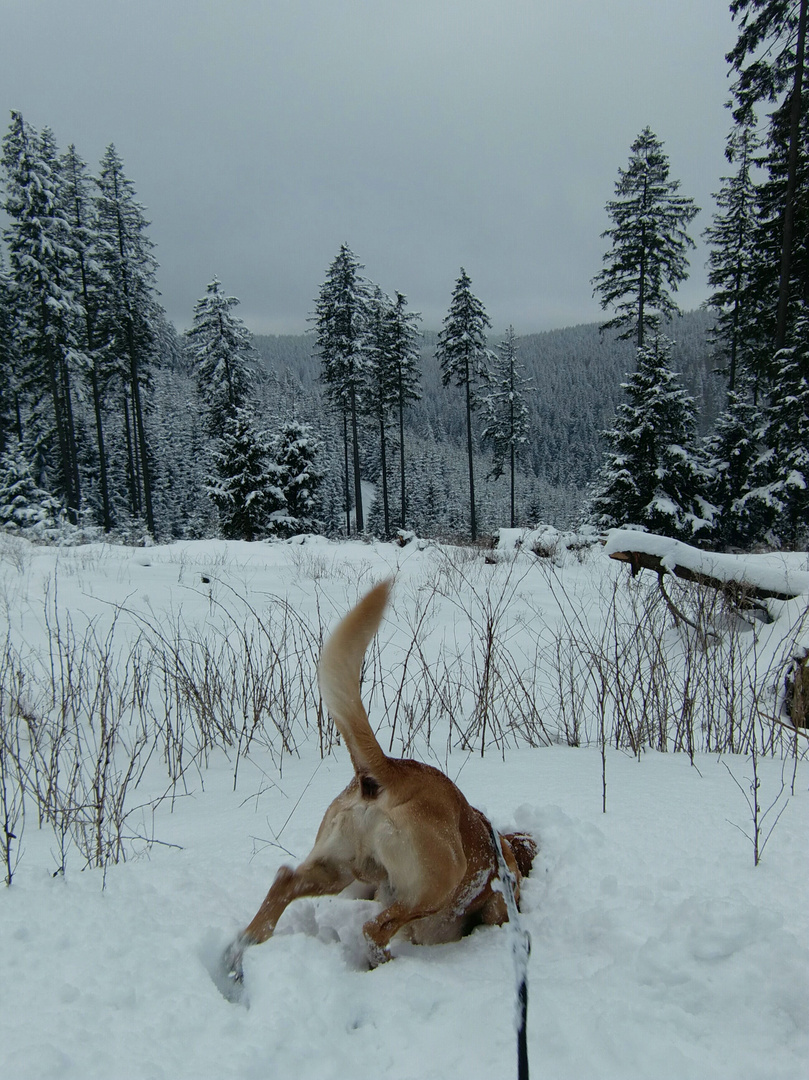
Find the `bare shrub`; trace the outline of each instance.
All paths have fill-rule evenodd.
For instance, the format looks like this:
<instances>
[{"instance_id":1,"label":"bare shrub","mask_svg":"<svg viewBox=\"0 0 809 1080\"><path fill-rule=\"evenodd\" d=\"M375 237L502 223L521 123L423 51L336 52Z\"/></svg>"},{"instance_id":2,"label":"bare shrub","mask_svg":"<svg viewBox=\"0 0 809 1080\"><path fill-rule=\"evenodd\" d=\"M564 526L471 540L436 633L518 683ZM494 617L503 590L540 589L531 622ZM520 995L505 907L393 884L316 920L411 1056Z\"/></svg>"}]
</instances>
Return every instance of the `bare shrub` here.
<instances>
[{"instance_id":1,"label":"bare shrub","mask_svg":"<svg viewBox=\"0 0 809 1080\"><path fill-rule=\"evenodd\" d=\"M599 739L637 755L647 748L663 751L750 753L755 741L761 753L791 752L794 742L789 729L776 722L781 675L805 631L809 616L806 610L766 627L745 617L721 592L678 581L669 592L654 586L653 579L614 579L610 586L602 585L597 604L571 593L562 576L546 564L538 563L557 605L560 618L553 651L545 660L551 666L550 681L556 688L560 733L574 745L592 739L584 716L599 719Z\"/></svg>"},{"instance_id":2,"label":"bare shrub","mask_svg":"<svg viewBox=\"0 0 809 1080\"><path fill-rule=\"evenodd\" d=\"M436 544L423 561L424 572L394 596L394 615L373 642L362 669L362 691L382 740L407 756L433 755L459 747L474 753L557 742L599 746L602 756L602 804L606 808L608 747L640 756L645 750L798 756L798 735L783 713L786 671L797 654L809 616L795 605L766 627L718 593L689 583L626 578L620 571L567 574L574 559L537 559L525 549L487 561L482 548L444 549ZM267 756L277 769L306 742L316 741L321 757L331 753L339 738L320 700L315 670L325 634L343 605L323 583L326 563L306 554L297 565L312 578L303 606L282 595L244 596L220 577L202 594L208 607L201 627L179 611L156 616L114 607L107 621L88 621L60 605L56 577L47 586L44 608L45 648L16 652L9 637L0 660L0 848L7 882L16 868L26 810L55 833L57 872L63 872L71 854L102 870L127 856L135 844L157 842L145 821L161 800L189 793L191 780L202 785L211 754L224 753L231 762L235 789L246 757ZM370 564L360 560L336 571L349 607L372 575ZM146 767L151 780L163 761L166 791L151 800L139 796ZM541 600L533 600L529 574L545 577Z\"/></svg>"},{"instance_id":3,"label":"bare shrub","mask_svg":"<svg viewBox=\"0 0 809 1080\"><path fill-rule=\"evenodd\" d=\"M0 857L3 865L4 879L7 886L11 884L22 853L21 841L25 816L25 769L21 731L21 694L24 678L18 659L7 640L0 661Z\"/></svg>"},{"instance_id":4,"label":"bare shrub","mask_svg":"<svg viewBox=\"0 0 809 1080\"><path fill-rule=\"evenodd\" d=\"M525 623L519 616L519 587L531 570L531 563L515 558L505 561L500 560L486 567L484 576L472 573L464 566L453 563L436 590L452 603L461 615L450 668L473 705L471 716L460 732L460 745L467 750L477 746L482 757L490 741L503 753L507 745L546 745L551 741L537 704L536 669L531 646L527 651L524 642L532 637ZM448 592L446 583L451 581L453 586Z\"/></svg>"}]
</instances>

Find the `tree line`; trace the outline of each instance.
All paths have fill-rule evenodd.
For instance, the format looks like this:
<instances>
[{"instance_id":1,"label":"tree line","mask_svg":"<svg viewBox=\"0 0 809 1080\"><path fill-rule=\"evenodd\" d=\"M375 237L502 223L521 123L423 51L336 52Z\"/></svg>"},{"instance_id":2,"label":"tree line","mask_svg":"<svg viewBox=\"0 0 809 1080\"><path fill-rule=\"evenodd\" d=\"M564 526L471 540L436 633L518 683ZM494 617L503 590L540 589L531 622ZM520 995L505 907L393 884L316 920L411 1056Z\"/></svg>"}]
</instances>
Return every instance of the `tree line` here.
<instances>
[{"instance_id":1,"label":"tree line","mask_svg":"<svg viewBox=\"0 0 809 1080\"><path fill-rule=\"evenodd\" d=\"M202 535L217 531L227 538L253 539L310 530L365 533L362 473L380 477L381 515L374 527L385 536L409 525L405 411L419 396L420 321L400 292L392 299L360 274L363 267L345 244L331 265L315 303L312 323L329 417L298 407L271 400L248 329L234 312L238 303L215 278L195 307L191 329L180 338L157 301L156 269L146 217L114 146L109 146L94 177L73 146L60 155L51 129L38 132L14 111L2 154L7 264L0 264L0 520L5 527L53 529L59 520L127 535L141 531L155 536ZM461 366L492 393L474 397L474 409L485 405L496 471L509 452L513 479L517 447L525 442L524 409L503 400L498 361L475 326L489 323L463 272L456 293L471 302L471 315L453 316L440 344L449 356L468 331L474 346L464 346ZM314 437L313 423L342 429L343 461L333 452L334 439ZM513 331L507 345L512 391L525 385L517 373ZM472 531L476 529L470 426L469 458ZM361 464L372 432L378 437L371 466ZM394 510L392 459L398 458L396 506ZM464 381L449 358L447 370Z\"/></svg>"},{"instance_id":2,"label":"tree line","mask_svg":"<svg viewBox=\"0 0 809 1080\"><path fill-rule=\"evenodd\" d=\"M489 347L490 320L462 267L442 329L429 348L459 419L453 435L421 403L426 338L403 293L389 296L362 275L364 268L346 243L329 266L310 319L320 384L300 394L262 366L248 330L234 312L238 303L214 278L196 306L188 334L178 336L159 304L149 224L114 145L109 146L94 177L73 146L60 155L51 130L36 131L15 111L2 147L6 261L0 263L0 523L10 527L52 527L58 521L124 535L257 537L311 530L385 535L411 526L478 537L482 502L486 527L547 517L551 497L535 476L541 417L559 404L536 400L513 327L495 349ZM609 317L602 327L606 347L614 337L632 343L637 354L606 440L605 462L579 515L600 527L629 523L712 544L804 543L807 539L809 304L809 95L804 74L807 0L736 0L730 5L740 36L727 58L733 78L726 157L730 168L716 195L717 210L709 227L712 333L706 345L726 388L726 404L707 433L698 438L696 404L673 369L669 322L679 312L674 295L688 274L689 228L698 211L673 177L663 143L648 126L638 136L606 206L608 250L592 285ZM504 475L509 481L493 523L491 492ZM369 516L362 482L371 480L377 493Z\"/></svg>"},{"instance_id":3,"label":"tree line","mask_svg":"<svg viewBox=\"0 0 809 1080\"><path fill-rule=\"evenodd\" d=\"M312 318L328 399L343 428L346 530L364 531L360 420L367 416L378 432L378 443L383 535L390 537L393 523L388 484L388 424L395 418L399 464L398 528L407 529L405 409L420 397L419 360L419 314L408 311L406 297L398 292L393 300L359 274L363 267L345 243L330 267ZM481 410L486 418L480 439L492 449L492 475L501 476L507 459L511 480L511 524L515 524L516 506L513 496L517 454L527 443L525 394L530 389L519 363L513 327L497 351L488 348L486 331L491 325L482 303L472 292L470 278L462 267L435 351L445 388L451 383L462 392L465 404L468 483L468 531L473 541L477 538L473 412Z\"/></svg>"}]
</instances>

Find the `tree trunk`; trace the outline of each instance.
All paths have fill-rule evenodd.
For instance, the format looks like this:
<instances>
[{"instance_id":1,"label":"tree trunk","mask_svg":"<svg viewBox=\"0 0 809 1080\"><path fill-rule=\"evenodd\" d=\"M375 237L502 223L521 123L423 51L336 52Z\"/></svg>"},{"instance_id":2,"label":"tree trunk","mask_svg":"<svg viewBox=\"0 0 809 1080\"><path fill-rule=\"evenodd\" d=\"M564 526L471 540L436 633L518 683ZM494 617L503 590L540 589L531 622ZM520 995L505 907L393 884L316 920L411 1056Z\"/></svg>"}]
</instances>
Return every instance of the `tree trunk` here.
<instances>
[{"instance_id":1,"label":"tree trunk","mask_svg":"<svg viewBox=\"0 0 809 1080\"><path fill-rule=\"evenodd\" d=\"M346 527L346 537L350 536L351 532L351 517L350 494L349 467L348 430L348 423L347 412L343 409L344 461L344 477L345 499Z\"/></svg>"},{"instance_id":2,"label":"tree trunk","mask_svg":"<svg viewBox=\"0 0 809 1080\"><path fill-rule=\"evenodd\" d=\"M139 454L142 479L143 493L147 529L154 538L156 533L152 502L151 479L143 412L140 395L140 389L137 356L134 339L134 329L130 320L127 325L127 335L130 358L130 376L133 411L133 418Z\"/></svg>"},{"instance_id":3,"label":"tree trunk","mask_svg":"<svg viewBox=\"0 0 809 1080\"><path fill-rule=\"evenodd\" d=\"M59 465L64 496L70 521L75 524L77 520L76 494L73 485L74 478L72 466L72 458L67 431L65 411L61 392L62 388L59 368L60 362L53 344L47 337L47 319L43 314L43 339L48 380L59 452Z\"/></svg>"},{"instance_id":4,"label":"tree trunk","mask_svg":"<svg viewBox=\"0 0 809 1080\"><path fill-rule=\"evenodd\" d=\"M406 504L405 481L405 464L404 431L403 417L404 411L404 394L403 383L400 372L399 383L399 427L400 449L400 475L401 497L401 518L400 525L403 530L406 528Z\"/></svg>"},{"instance_id":5,"label":"tree trunk","mask_svg":"<svg viewBox=\"0 0 809 1080\"><path fill-rule=\"evenodd\" d=\"M644 343L645 294L646 258L646 234L645 225L641 226L641 263L639 271L638 323L637 343L637 347L641 348Z\"/></svg>"},{"instance_id":6,"label":"tree trunk","mask_svg":"<svg viewBox=\"0 0 809 1080\"><path fill-rule=\"evenodd\" d=\"M133 438L129 407L129 400L125 387L122 402L125 425L125 437L127 452L127 472L130 502L130 508L133 516L139 517L141 513L140 496L140 485L136 457L133 444Z\"/></svg>"},{"instance_id":7,"label":"tree trunk","mask_svg":"<svg viewBox=\"0 0 809 1080\"><path fill-rule=\"evenodd\" d=\"M515 528L516 515L515 508L515 449L513 440L510 449L510 527Z\"/></svg>"},{"instance_id":8,"label":"tree trunk","mask_svg":"<svg viewBox=\"0 0 809 1080\"><path fill-rule=\"evenodd\" d=\"M353 450L353 466L355 497L355 526L358 534L364 533L365 529L364 524L361 486L358 431L356 389L352 381L351 392L351 415Z\"/></svg>"},{"instance_id":9,"label":"tree trunk","mask_svg":"<svg viewBox=\"0 0 809 1080\"><path fill-rule=\"evenodd\" d=\"M65 417L66 436L69 459L69 467L71 475L71 488L74 500L74 513L77 524L81 505L81 486L78 459L78 454L72 405L72 399L68 366L64 355L60 355L59 363L61 387Z\"/></svg>"},{"instance_id":10,"label":"tree trunk","mask_svg":"<svg viewBox=\"0 0 809 1080\"><path fill-rule=\"evenodd\" d=\"M104 439L100 389L98 383L98 375L94 358L91 362L91 382L96 429L96 433L99 461L103 524L105 532L110 532L112 528L112 517L110 504L106 454Z\"/></svg>"},{"instance_id":11,"label":"tree trunk","mask_svg":"<svg viewBox=\"0 0 809 1080\"><path fill-rule=\"evenodd\" d=\"M390 538L390 525L387 474L386 436L384 418L380 414L380 441L383 505L384 535L386 540Z\"/></svg>"},{"instance_id":12,"label":"tree trunk","mask_svg":"<svg viewBox=\"0 0 809 1080\"><path fill-rule=\"evenodd\" d=\"M514 357L512 352L509 374L509 425L510 471L510 527L514 529L516 516L515 511L515 471L516 459L515 436L515 415Z\"/></svg>"},{"instance_id":13,"label":"tree trunk","mask_svg":"<svg viewBox=\"0 0 809 1080\"><path fill-rule=\"evenodd\" d=\"M473 542L477 540L477 527L475 503L474 471L473 462L472 419L471 394L471 375L469 362L467 357L465 386L466 392L467 441L470 495L470 537Z\"/></svg>"},{"instance_id":14,"label":"tree trunk","mask_svg":"<svg viewBox=\"0 0 809 1080\"><path fill-rule=\"evenodd\" d=\"M785 197L784 216L775 347L776 352L785 346L788 327L789 292L793 239L794 235L795 197L798 165L803 72L804 66L808 0L801 0L799 16L794 83L791 98L787 185Z\"/></svg>"}]
</instances>

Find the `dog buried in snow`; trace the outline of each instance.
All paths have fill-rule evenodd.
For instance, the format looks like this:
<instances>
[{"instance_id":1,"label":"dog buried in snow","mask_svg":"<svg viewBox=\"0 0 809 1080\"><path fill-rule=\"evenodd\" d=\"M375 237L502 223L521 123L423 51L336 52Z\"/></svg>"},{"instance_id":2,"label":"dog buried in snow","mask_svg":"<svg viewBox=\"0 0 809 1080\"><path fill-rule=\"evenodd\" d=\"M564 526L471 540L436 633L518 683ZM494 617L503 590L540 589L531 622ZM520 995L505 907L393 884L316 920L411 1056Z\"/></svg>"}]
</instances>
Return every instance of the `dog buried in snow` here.
<instances>
[{"instance_id":1,"label":"dog buried in snow","mask_svg":"<svg viewBox=\"0 0 809 1080\"><path fill-rule=\"evenodd\" d=\"M454 942L480 924L499 925L508 920L504 897L496 886L498 867L493 828L483 814L470 805L456 785L438 769L417 761L387 757L376 740L360 697L360 673L364 655L381 622L392 584L387 580L374 587L338 625L322 649L318 672L321 695L350 753L355 775L346 789L328 806L311 852L297 868L282 867L254 918L225 952L223 960L229 984L235 991L242 980L242 956L245 948L268 940L284 910L295 898L336 894L358 880L384 908L363 927L371 967L390 959L389 942L401 930L416 944ZM537 846L527 833L499 835L502 854L515 880L518 898L520 877L529 874Z\"/></svg>"}]
</instances>

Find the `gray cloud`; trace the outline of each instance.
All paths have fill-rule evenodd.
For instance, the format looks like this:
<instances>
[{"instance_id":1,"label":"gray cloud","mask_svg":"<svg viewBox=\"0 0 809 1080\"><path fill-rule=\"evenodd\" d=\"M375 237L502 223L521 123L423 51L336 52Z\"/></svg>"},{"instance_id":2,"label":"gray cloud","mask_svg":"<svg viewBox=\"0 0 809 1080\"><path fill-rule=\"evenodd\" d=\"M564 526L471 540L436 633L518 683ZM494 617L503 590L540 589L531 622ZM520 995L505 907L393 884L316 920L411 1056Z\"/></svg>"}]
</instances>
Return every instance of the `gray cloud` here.
<instances>
[{"instance_id":1,"label":"gray cloud","mask_svg":"<svg viewBox=\"0 0 809 1080\"><path fill-rule=\"evenodd\" d=\"M434 0L138 0L0 0L0 110L18 109L35 127L52 126L62 149L72 142L94 168L108 142L114 142L151 220L164 305L179 326L189 323L194 303L215 273L242 302L241 315L256 332L301 332L331 259L343 241L349 243L373 280L389 291L402 290L431 327L438 329L462 264L497 328L512 323L520 333L600 318L589 280L601 266L606 202L635 135L648 123L665 143L674 174L702 208L693 232L704 230L724 165L728 86L724 55L736 37L725 0ZM686 308L705 299L704 247L700 243L679 301Z\"/></svg>"}]
</instances>

